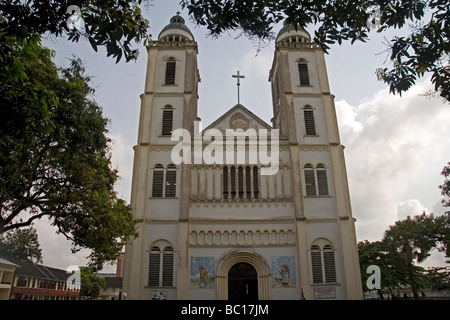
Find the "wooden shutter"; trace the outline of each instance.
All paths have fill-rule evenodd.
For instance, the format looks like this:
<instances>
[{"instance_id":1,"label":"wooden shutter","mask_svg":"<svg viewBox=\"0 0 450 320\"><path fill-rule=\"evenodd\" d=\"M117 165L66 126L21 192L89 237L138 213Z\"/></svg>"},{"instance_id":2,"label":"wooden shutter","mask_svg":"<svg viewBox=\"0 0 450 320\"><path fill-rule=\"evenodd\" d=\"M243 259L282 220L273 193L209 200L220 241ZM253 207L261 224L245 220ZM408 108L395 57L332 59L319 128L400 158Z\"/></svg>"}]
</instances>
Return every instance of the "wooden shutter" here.
<instances>
[{"instance_id":1,"label":"wooden shutter","mask_svg":"<svg viewBox=\"0 0 450 320\"><path fill-rule=\"evenodd\" d=\"M165 84L168 85L174 85L175 83L175 75L176 65L176 61L167 61L166 63L166 67Z\"/></svg>"},{"instance_id":2,"label":"wooden shutter","mask_svg":"<svg viewBox=\"0 0 450 320\"><path fill-rule=\"evenodd\" d=\"M171 107L167 107L163 110L162 125L162 135L170 135L172 134L173 120L173 110Z\"/></svg>"},{"instance_id":3,"label":"wooden shutter","mask_svg":"<svg viewBox=\"0 0 450 320\"><path fill-rule=\"evenodd\" d=\"M300 63L298 64L300 79L300 85L303 86L309 86L310 84L308 70L308 65L305 63Z\"/></svg>"},{"instance_id":4,"label":"wooden shutter","mask_svg":"<svg viewBox=\"0 0 450 320\"><path fill-rule=\"evenodd\" d=\"M173 249L170 247L168 247L164 249L162 265L162 286L173 286L173 278L174 258Z\"/></svg>"},{"instance_id":5,"label":"wooden shutter","mask_svg":"<svg viewBox=\"0 0 450 320\"><path fill-rule=\"evenodd\" d=\"M324 261L325 278L325 282L329 283L332 282L336 282L336 278L335 261L333 248L329 245L325 245L323 253Z\"/></svg>"},{"instance_id":6,"label":"wooden shutter","mask_svg":"<svg viewBox=\"0 0 450 320\"><path fill-rule=\"evenodd\" d=\"M305 178L306 196L314 196L316 195L316 191L315 174L314 169L306 169L304 170ZM308 164L309 165L305 165L305 168L310 168L313 166Z\"/></svg>"},{"instance_id":7,"label":"wooden shutter","mask_svg":"<svg viewBox=\"0 0 450 320\"><path fill-rule=\"evenodd\" d=\"M160 261L160 254L159 249L157 246L156 248L152 248L152 251L149 256L149 265L148 282L148 286L159 286Z\"/></svg>"},{"instance_id":8,"label":"wooden shutter","mask_svg":"<svg viewBox=\"0 0 450 320\"><path fill-rule=\"evenodd\" d=\"M176 176L177 174L175 165L169 165L166 172L165 194L165 197L175 197L176 195Z\"/></svg>"},{"instance_id":9,"label":"wooden shutter","mask_svg":"<svg viewBox=\"0 0 450 320\"><path fill-rule=\"evenodd\" d=\"M304 111L304 117L305 125L306 135L316 135L316 132L315 123L313 110L310 108L305 108Z\"/></svg>"},{"instance_id":10,"label":"wooden shutter","mask_svg":"<svg viewBox=\"0 0 450 320\"><path fill-rule=\"evenodd\" d=\"M317 171L318 191L319 195L329 195L327 179L327 175L326 170L317 170Z\"/></svg>"},{"instance_id":11,"label":"wooden shutter","mask_svg":"<svg viewBox=\"0 0 450 320\"><path fill-rule=\"evenodd\" d=\"M318 246L315 245L311 247L311 257L312 269L313 283L323 283L322 264L321 254L320 249Z\"/></svg>"},{"instance_id":12,"label":"wooden shutter","mask_svg":"<svg viewBox=\"0 0 450 320\"><path fill-rule=\"evenodd\" d=\"M164 175L163 166L161 165L156 165L154 170L153 172L152 191L152 197L162 197L163 195L163 183Z\"/></svg>"}]
</instances>

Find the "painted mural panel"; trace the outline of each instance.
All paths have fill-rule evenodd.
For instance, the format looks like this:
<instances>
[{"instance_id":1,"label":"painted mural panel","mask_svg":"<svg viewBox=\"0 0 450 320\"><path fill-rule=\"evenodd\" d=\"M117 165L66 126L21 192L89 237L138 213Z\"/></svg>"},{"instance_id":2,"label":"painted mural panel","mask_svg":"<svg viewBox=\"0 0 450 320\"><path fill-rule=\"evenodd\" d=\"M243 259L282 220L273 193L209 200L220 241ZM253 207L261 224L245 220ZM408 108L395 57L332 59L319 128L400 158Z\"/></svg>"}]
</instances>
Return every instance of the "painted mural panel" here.
<instances>
[{"instance_id":1,"label":"painted mural panel","mask_svg":"<svg viewBox=\"0 0 450 320\"><path fill-rule=\"evenodd\" d=\"M215 288L215 261L214 257L191 257L190 278L191 288Z\"/></svg>"},{"instance_id":2,"label":"painted mural panel","mask_svg":"<svg viewBox=\"0 0 450 320\"><path fill-rule=\"evenodd\" d=\"M296 288L295 256L274 256L271 261L272 265L273 287L276 288Z\"/></svg>"}]
</instances>

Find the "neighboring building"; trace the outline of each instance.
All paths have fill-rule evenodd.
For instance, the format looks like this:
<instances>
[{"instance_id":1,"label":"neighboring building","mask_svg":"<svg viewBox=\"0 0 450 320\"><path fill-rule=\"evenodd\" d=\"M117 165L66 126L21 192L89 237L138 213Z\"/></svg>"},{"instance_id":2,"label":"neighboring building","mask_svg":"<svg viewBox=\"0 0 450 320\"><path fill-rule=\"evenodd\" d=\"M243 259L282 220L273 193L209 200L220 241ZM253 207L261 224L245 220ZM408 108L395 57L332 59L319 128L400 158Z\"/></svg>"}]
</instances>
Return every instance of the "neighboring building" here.
<instances>
[{"instance_id":1,"label":"neighboring building","mask_svg":"<svg viewBox=\"0 0 450 320\"><path fill-rule=\"evenodd\" d=\"M198 118L198 86L200 78L197 62L197 42L181 16L175 15L148 48L148 61L144 92L141 96L141 109L137 144L134 148L135 153L131 200L134 217L138 222L139 237L127 244L125 252L124 290L130 299L296 299L303 297L309 299L363 299L355 230L350 203L343 147L340 141L333 96L330 92L323 52L306 31L282 29L276 38L273 64L269 74L273 97L273 122L270 126L242 105L237 104L199 134L195 122ZM213 134L216 139L226 136L228 128L233 132L258 133L258 139L248 138L244 145L233 145L222 154L210 152L212 148L226 146L217 140L213 146L211 136L201 143L193 139L203 134ZM193 153L183 150L184 162L173 161L172 150L181 150L179 140L170 138L180 128L186 129L191 139L183 140ZM279 163L272 175L266 158L270 153ZM197 156L203 152L220 160L213 162ZM267 132L271 141L280 143L266 145L262 132ZM243 152L246 161L241 161L239 152ZM251 160L256 151L259 157Z\"/></svg>"},{"instance_id":2,"label":"neighboring building","mask_svg":"<svg viewBox=\"0 0 450 320\"><path fill-rule=\"evenodd\" d=\"M7 260L0 258L0 300L9 300L10 295L12 287L14 276L15 270L20 267L19 266Z\"/></svg>"},{"instance_id":3,"label":"neighboring building","mask_svg":"<svg viewBox=\"0 0 450 320\"><path fill-rule=\"evenodd\" d=\"M105 289L102 289L101 291L98 299L105 300L117 300L121 299L125 300L126 296L127 295L122 292L123 277L107 276L105 278L104 276L105 282ZM103 275L98 275L101 276Z\"/></svg>"},{"instance_id":4,"label":"neighboring building","mask_svg":"<svg viewBox=\"0 0 450 320\"><path fill-rule=\"evenodd\" d=\"M22 261L13 259L9 259L10 261L19 266L16 270L10 299L19 300L75 300L79 299L79 286L75 288L69 288L67 285L67 280L71 275L65 270L57 269L27 261Z\"/></svg>"},{"instance_id":5,"label":"neighboring building","mask_svg":"<svg viewBox=\"0 0 450 320\"><path fill-rule=\"evenodd\" d=\"M124 271L124 264L125 254L124 252L120 252L117 260L116 271L116 277L123 277Z\"/></svg>"}]
</instances>

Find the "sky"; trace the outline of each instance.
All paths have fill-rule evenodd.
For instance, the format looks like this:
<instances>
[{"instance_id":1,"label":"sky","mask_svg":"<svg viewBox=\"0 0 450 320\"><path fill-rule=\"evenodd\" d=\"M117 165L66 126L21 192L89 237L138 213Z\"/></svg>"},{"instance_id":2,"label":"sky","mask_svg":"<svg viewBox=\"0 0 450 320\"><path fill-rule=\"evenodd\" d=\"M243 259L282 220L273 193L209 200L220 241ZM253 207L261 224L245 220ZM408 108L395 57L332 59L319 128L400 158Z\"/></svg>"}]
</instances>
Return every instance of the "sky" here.
<instances>
[{"instance_id":1,"label":"sky","mask_svg":"<svg viewBox=\"0 0 450 320\"><path fill-rule=\"evenodd\" d=\"M438 187L445 178L440 174L443 168L450 160L450 105L436 98L432 99L423 96L432 86L429 76L418 80L415 86L401 97L390 94L386 84L376 80L375 71L377 67L389 67L385 43L395 35L402 35L403 30L391 30L380 35L372 31L368 43L333 45L325 57L331 91L335 98L341 141L344 146L353 216L356 220L357 240L380 241L386 229L396 221L425 212L438 215L446 211L440 202L443 198ZM241 79L240 94L241 104L270 124L272 116L271 92L268 80L274 51L273 40L258 53L253 42L230 31L217 39L207 38L207 30L196 26L189 20L187 10L182 10L178 0L156 0L153 6L143 9L143 14L150 22L150 31L154 39L177 11L184 17L198 44L199 49L198 62L201 78L199 86L199 114L204 129L237 103L236 79L231 78L238 70L246 79ZM129 202L130 197L133 156L133 148L137 140L140 100L139 96L143 93L147 56L145 48L139 45L140 56L137 62L121 62L116 64L114 59L107 57L103 47L96 54L87 41L73 43L63 38L46 37L42 44L56 51L55 64L67 67L69 58L75 55L83 58L96 90L94 98L103 109L105 116L110 119L109 134L113 140L112 151L113 167L119 170L120 179L115 187L120 196ZM45 265L65 269L71 265L84 266L86 262L87 249L72 255L69 242L61 235L57 235L46 219L36 222ZM424 266L444 265L445 260L442 254L436 252L425 262ZM114 272L114 266L106 266L104 272ZM313 35L313 28L307 30Z\"/></svg>"}]
</instances>

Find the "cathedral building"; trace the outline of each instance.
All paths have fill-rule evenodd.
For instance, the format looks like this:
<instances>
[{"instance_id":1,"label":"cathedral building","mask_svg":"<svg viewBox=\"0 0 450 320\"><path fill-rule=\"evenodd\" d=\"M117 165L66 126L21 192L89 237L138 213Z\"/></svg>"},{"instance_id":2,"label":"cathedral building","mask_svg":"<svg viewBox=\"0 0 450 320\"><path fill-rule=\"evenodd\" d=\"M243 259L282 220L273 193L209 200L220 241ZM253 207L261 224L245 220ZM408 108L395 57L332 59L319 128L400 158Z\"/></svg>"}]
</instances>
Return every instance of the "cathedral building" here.
<instances>
[{"instance_id":1,"label":"cathedral building","mask_svg":"<svg viewBox=\"0 0 450 320\"><path fill-rule=\"evenodd\" d=\"M198 87L200 76L197 64L198 47L193 35L181 16L175 15L148 48L148 60L144 92L141 96L141 105L138 140L135 148L131 201L132 210L137 223L139 236L126 244L123 289L130 299L215 299L219 300L272 299L362 299L362 289L354 221L351 210L343 146L340 141L333 96L330 92L323 52L306 31L283 27L276 39L272 68L268 72L272 90L273 117L271 126L238 103L201 132L198 128Z\"/></svg>"}]
</instances>

